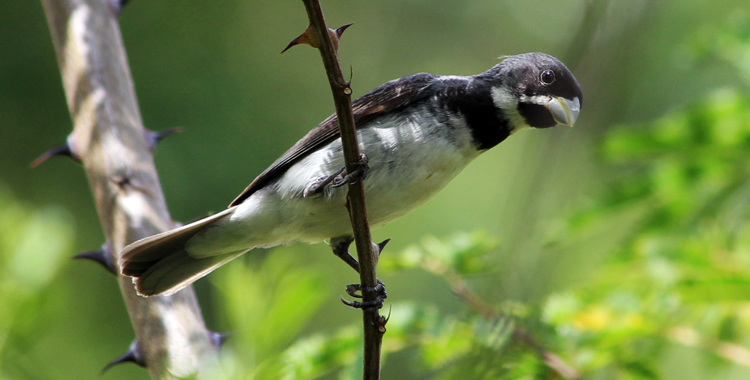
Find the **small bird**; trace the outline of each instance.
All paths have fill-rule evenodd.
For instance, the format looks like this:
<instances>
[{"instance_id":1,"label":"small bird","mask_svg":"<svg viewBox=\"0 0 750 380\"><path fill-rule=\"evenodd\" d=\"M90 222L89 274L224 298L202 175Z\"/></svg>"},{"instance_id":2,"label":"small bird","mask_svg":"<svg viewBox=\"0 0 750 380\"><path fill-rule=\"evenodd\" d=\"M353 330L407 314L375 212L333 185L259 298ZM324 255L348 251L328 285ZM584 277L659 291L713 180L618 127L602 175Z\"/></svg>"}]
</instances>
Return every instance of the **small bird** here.
<instances>
[{"instance_id":1,"label":"small bird","mask_svg":"<svg viewBox=\"0 0 750 380\"><path fill-rule=\"evenodd\" d=\"M519 130L529 127L543 129L561 125L574 126L582 104L582 91L575 78L565 65L553 57L542 53L529 53L507 57L484 73L471 76L444 76L420 73L387 82L354 101L352 105L360 150L366 155L360 164L361 173L345 173L343 153L336 115L332 115L307 134L254 180L224 211L181 227L134 242L122 250L119 264L123 275L132 276L138 293L144 296L174 293L242 254L257 247L269 247L297 242L317 242L329 239L335 253L356 269L356 261L346 251L352 240L352 230L346 206L346 181L363 180L369 220L373 229L382 226L406 214L432 197L474 159Z\"/></svg>"}]
</instances>

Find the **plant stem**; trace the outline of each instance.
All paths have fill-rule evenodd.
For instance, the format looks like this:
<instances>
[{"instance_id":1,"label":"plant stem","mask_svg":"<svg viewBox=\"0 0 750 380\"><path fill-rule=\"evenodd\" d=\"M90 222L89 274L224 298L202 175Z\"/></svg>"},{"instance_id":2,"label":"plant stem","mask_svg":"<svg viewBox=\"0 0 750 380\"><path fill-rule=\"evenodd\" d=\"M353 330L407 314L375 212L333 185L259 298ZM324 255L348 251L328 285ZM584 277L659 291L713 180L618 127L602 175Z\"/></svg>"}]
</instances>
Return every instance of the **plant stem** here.
<instances>
[{"instance_id":1,"label":"plant stem","mask_svg":"<svg viewBox=\"0 0 750 380\"><path fill-rule=\"evenodd\" d=\"M318 0L303 0L312 27L321 43L318 49L322 58L332 91L340 130L347 172L353 172L360 157L351 105L351 87L344 79L333 42L330 37L320 4ZM373 246L366 211L364 189L361 180L355 184L350 184L348 194L348 207L356 245L360 271L360 280L363 288L374 288L377 284L376 268L378 259L377 252ZM385 320L379 315L378 310L363 310L364 334L364 372L363 379L370 380L379 379L382 338L385 331ZM372 301L375 295L363 290L364 301Z\"/></svg>"},{"instance_id":2,"label":"plant stem","mask_svg":"<svg viewBox=\"0 0 750 380\"><path fill-rule=\"evenodd\" d=\"M468 283L462 278L451 268L443 264L436 260L428 260L422 265L425 270L438 274L445 278L453 292L458 296L479 314L489 321L499 320L506 317L503 313L496 310L485 300L472 290ZM581 380L582 378L576 369L567 364L562 358L550 351L539 342L531 332L519 326L515 326L512 335L514 339L530 346L544 363L553 370L561 377L568 380Z\"/></svg>"}]
</instances>

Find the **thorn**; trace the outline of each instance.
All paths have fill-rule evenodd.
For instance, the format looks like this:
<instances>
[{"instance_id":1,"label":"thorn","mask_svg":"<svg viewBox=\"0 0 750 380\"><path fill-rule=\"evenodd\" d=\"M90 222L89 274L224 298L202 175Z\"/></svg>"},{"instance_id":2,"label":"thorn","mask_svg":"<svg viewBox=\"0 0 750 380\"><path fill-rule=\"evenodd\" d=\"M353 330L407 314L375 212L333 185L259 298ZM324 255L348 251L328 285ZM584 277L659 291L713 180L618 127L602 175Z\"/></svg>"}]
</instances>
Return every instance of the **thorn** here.
<instances>
[{"instance_id":1,"label":"thorn","mask_svg":"<svg viewBox=\"0 0 750 380\"><path fill-rule=\"evenodd\" d=\"M217 348L221 348L232 333L222 333L214 332L209 330L208 333L209 333L209 337L213 346Z\"/></svg>"},{"instance_id":2,"label":"thorn","mask_svg":"<svg viewBox=\"0 0 750 380\"><path fill-rule=\"evenodd\" d=\"M329 29L329 34L332 41L334 47L334 51L336 51L337 52L339 45L340 38L345 30L350 27L353 23L343 25L335 30Z\"/></svg>"},{"instance_id":3,"label":"thorn","mask_svg":"<svg viewBox=\"0 0 750 380\"><path fill-rule=\"evenodd\" d=\"M131 362L141 367L146 367L146 364L141 355L138 348L137 340L134 340L129 347L126 353L110 362L100 371L100 375L102 375L112 367L118 364L127 362Z\"/></svg>"},{"instance_id":4,"label":"thorn","mask_svg":"<svg viewBox=\"0 0 750 380\"><path fill-rule=\"evenodd\" d=\"M54 148L44 153L32 162L30 165L31 168L34 168L41 164L50 158L54 156L66 156L71 158L75 162L80 164L81 160L79 156L74 151L72 148L71 139L71 135L69 135L64 144L60 146Z\"/></svg>"},{"instance_id":5,"label":"thorn","mask_svg":"<svg viewBox=\"0 0 750 380\"><path fill-rule=\"evenodd\" d=\"M391 238L389 238L377 244L378 250L379 248L378 255L382 252L385 247L391 240Z\"/></svg>"},{"instance_id":6,"label":"thorn","mask_svg":"<svg viewBox=\"0 0 750 380\"><path fill-rule=\"evenodd\" d=\"M381 315L377 316L376 322L378 330L383 335L386 331L386 325L389 320L391 311L390 309L388 317Z\"/></svg>"},{"instance_id":7,"label":"thorn","mask_svg":"<svg viewBox=\"0 0 750 380\"><path fill-rule=\"evenodd\" d=\"M316 48L320 45L313 37L314 33L312 29L312 25L308 25L305 31L300 35L294 39L282 50L281 54L282 54L289 49L294 46L301 44L306 44Z\"/></svg>"},{"instance_id":8,"label":"thorn","mask_svg":"<svg viewBox=\"0 0 750 380\"><path fill-rule=\"evenodd\" d=\"M334 32L336 36L336 40L340 39L340 38L346 29L353 25L353 23L348 23L350 24L346 24L336 29ZM329 28L329 32L330 34L330 30ZM337 45L337 43L334 44Z\"/></svg>"},{"instance_id":9,"label":"thorn","mask_svg":"<svg viewBox=\"0 0 750 380\"><path fill-rule=\"evenodd\" d=\"M114 275L117 275L117 271L114 264L111 260L111 253L109 248L109 244L104 244L100 249L86 252L80 253L71 258L77 260L82 259L94 261L103 267L109 272Z\"/></svg>"},{"instance_id":10,"label":"thorn","mask_svg":"<svg viewBox=\"0 0 750 380\"><path fill-rule=\"evenodd\" d=\"M345 86L350 88L351 87L351 83L353 78L353 68L351 64L350 67L350 77L348 81L346 81Z\"/></svg>"},{"instance_id":11,"label":"thorn","mask_svg":"<svg viewBox=\"0 0 750 380\"><path fill-rule=\"evenodd\" d=\"M155 132L157 131L153 131L146 129L145 132L145 136L149 149L153 152L156 148L159 142L160 142L165 138L175 133L183 132L183 128L179 127L174 127L176 128L171 128L166 130Z\"/></svg>"},{"instance_id":12,"label":"thorn","mask_svg":"<svg viewBox=\"0 0 750 380\"><path fill-rule=\"evenodd\" d=\"M311 25L308 25L305 31L299 36L291 41L281 53L283 53L292 47L301 44L305 44L315 48L319 48L320 42ZM350 27L354 23L350 23L340 27L335 30L329 28L328 32L334 46L334 50L338 51L339 41L341 36L346 29Z\"/></svg>"},{"instance_id":13,"label":"thorn","mask_svg":"<svg viewBox=\"0 0 750 380\"><path fill-rule=\"evenodd\" d=\"M126 4L130 0L109 0L108 2L110 6L110 7L115 14L115 15L119 16L122 10Z\"/></svg>"}]
</instances>

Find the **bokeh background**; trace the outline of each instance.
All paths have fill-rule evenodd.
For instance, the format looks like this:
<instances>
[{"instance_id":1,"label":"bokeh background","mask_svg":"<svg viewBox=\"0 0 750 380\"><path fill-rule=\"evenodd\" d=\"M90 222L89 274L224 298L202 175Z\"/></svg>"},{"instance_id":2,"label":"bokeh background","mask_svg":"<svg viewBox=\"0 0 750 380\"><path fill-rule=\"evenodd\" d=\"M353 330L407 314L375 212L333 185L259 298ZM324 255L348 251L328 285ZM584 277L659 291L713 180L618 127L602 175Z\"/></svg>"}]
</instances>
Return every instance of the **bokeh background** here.
<instances>
[{"instance_id":1,"label":"bokeh background","mask_svg":"<svg viewBox=\"0 0 750 380\"><path fill-rule=\"evenodd\" d=\"M351 65L355 97L386 81L417 72L468 76L490 68L500 56L540 50L560 58L574 72L584 90L584 104L576 128L520 132L478 159L434 199L402 219L374 232L375 241L391 238L379 273L390 291L385 313L391 312L383 379L478 378L560 378L540 357L538 347L554 353L587 379L748 379L750 373L750 230L746 224L750 183L750 13L746 1L655 0L504 0L448 1L390 0L322 2L330 26L355 23L344 35L339 52L344 72ZM278 53L308 25L300 1L177 0L132 0L121 15L121 25L145 125L154 131L180 126L186 131L162 142L155 159L173 219L183 222L222 209L257 175L306 132L334 111L319 53L305 46ZM83 170L65 158L52 159L32 171L28 164L43 152L62 143L72 127L43 10L38 1L0 1L0 379L94 379L105 364L125 351L134 336L115 280L92 263L68 260L73 254L98 248L104 241ZM358 278L322 245L296 245L248 254L195 284L208 325L216 331L234 332L224 351L228 378L358 378L360 314L338 302L345 286ZM454 293L465 285L496 311L489 319ZM109 379L147 379L146 370L121 364L101 377Z\"/></svg>"}]
</instances>

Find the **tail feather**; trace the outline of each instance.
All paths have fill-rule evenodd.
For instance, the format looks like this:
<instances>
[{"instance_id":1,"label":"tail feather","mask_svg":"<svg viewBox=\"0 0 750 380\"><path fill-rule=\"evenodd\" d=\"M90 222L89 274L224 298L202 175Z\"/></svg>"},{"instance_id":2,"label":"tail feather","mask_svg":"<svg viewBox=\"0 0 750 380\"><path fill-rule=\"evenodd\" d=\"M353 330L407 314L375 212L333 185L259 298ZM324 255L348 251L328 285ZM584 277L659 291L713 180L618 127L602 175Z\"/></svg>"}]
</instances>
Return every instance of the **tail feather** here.
<instances>
[{"instance_id":1,"label":"tail feather","mask_svg":"<svg viewBox=\"0 0 750 380\"><path fill-rule=\"evenodd\" d=\"M175 252L153 265L134 281L137 290L139 294L147 296L156 295L169 295L173 294L197 280L205 276L220 266L240 255L245 252L244 250L234 253L197 259L191 257L184 250Z\"/></svg>"},{"instance_id":2,"label":"tail feather","mask_svg":"<svg viewBox=\"0 0 750 380\"><path fill-rule=\"evenodd\" d=\"M223 264L246 251L232 252L210 257L198 258L191 257L184 249L186 242L210 225L232 213L236 207L232 207L222 212L187 225L137 241L124 248L120 256L119 264L123 275L134 277L134 282L139 294L146 296L165 294L172 294L204 276Z\"/></svg>"}]
</instances>

